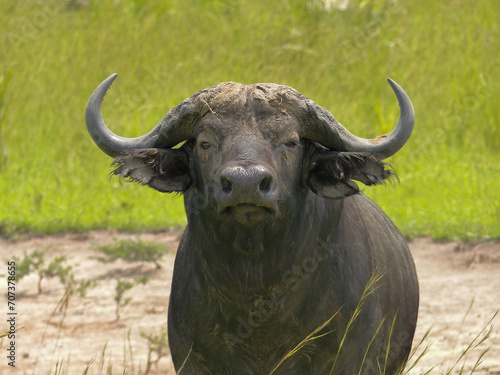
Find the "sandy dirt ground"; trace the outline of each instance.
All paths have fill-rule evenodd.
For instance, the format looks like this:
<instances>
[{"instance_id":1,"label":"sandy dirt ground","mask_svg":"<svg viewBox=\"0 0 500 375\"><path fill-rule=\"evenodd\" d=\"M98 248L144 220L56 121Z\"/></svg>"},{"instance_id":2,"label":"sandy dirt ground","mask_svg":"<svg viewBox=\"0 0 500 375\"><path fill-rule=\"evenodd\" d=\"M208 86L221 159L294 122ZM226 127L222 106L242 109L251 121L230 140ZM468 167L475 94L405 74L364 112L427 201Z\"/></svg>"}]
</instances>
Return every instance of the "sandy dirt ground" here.
<instances>
[{"instance_id":1,"label":"sandy dirt ground","mask_svg":"<svg viewBox=\"0 0 500 375\"><path fill-rule=\"evenodd\" d=\"M0 239L0 259L6 260L15 255L22 256L23 252L47 249L47 260L61 254L68 257L68 263L74 266L76 277L97 280L98 285L90 289L85 297L74 296L70 301L66 315L54 310L64 293L62 286L56 279L43 280L43 294L37 295L37 276L27 276L16 285L16 325L25 327L15 335L15 368L8 367L9 339L0 339L0 374L82 374L90 363L88 374L124 374L144 374L148 355L148 342L140 333L159 333L166 323L169 293L174 259L180 232L135 235L97 231L81 235L71 234L29 239L17 242L11 242ZM418 239L411 242L410 246L416 262L421 288L421 304L415 344L431 328L430 333L416 354L421 353L425 346L430 345L426 354L408 374L419 375L432 368L431 374L446 374L465 349L483 329L500 323L500 316L488 323L500 306L500 244L483 243L474 245L466 245L455 243L434 243L427 239ZM128 264L121 261L105 264L99 261L91 246L105 244L125 238L161 242L171 251L163 257L161 270L150 264ZM482 352L489 348L475 374L500 375L500 328L495 328L480 346L461 359L450 374L458 374L465 362L465 374L469 374ZM117 278L134 278L146 274L152 278L148 284L135 287L126 294L134 299L123 309L120 321L115 321L114 292ZM8 330L7 285L2 277L0 304L0 328L3 333ZM167 350L167 355L151 368L150 374L175 374ZM3 261L0 275L7 274L7 265Z\"/></svg>"}]
</instances>

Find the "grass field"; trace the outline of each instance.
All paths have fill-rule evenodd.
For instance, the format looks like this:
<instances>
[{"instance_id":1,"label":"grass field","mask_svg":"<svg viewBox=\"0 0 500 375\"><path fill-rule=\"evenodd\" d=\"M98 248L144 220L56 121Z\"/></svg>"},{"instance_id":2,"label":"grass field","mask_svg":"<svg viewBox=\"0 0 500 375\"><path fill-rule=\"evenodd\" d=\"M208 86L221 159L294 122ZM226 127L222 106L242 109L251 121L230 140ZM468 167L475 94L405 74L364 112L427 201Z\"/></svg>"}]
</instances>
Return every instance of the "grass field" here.
<instances>
[{"instance_id":1,"label":"grass field","mask_svg":"<svg viewBox=\"0 0 500 375\"><path fill-rule=\"evenodd\" d=\"M498 239L500 235L499 105L500 89L499 27L500 2L496 0L397 1L381 0L353 1L345 11L333 6L333 1L314 0L248 1L238 0L100 1L0 1L0 230L3 235L13 237L26 232L49 233L107 228L126 230L159 230L168 226L185 225L182 197L166 196L145 188L108 178L110 160L91 141L84 124L85 105L93 89L114 71L120 74L105 102L103 112L108 125L119 135L138 136L150 130L170 108L199 90L222 81L273 82L290 85L329 110L352 132L366 138L389 132L398 120L398 104L385 78L391 77L407 91L413 102L417 117L414 134L403 150L388 160L396 169L401 183L365 190L384 209L408 238L427 234L437 239Z\"/></svg>"}]
</instances>

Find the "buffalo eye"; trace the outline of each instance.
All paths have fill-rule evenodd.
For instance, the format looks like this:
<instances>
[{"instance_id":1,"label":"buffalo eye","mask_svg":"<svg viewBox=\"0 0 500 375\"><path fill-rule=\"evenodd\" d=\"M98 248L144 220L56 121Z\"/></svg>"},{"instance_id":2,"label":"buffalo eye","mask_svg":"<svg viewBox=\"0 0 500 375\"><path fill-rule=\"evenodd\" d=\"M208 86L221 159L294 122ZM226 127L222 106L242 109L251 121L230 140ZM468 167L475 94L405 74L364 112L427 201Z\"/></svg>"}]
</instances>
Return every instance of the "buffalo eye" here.
<instances>
[{"instance_id":1,"label":"buffalo eye","mask_svg":"<svg viewBox=\"0 0 500 375\"><path fill-rule=\"evenodd\" d=\"M204 150L208 150L212 145L208 142L202 142L198 145Z\"/></svg>"},{"instance_id":2,"label":"buffalo eye","mask_svg":"<svg viewBox=\"0 0 500 375\"><path fill-rule=\"evenodd\" d=\"M295 148L297 145L298 144L294 141L289 141L285 143L285 146L291 149Z\"/></svg>"}]
</instances>

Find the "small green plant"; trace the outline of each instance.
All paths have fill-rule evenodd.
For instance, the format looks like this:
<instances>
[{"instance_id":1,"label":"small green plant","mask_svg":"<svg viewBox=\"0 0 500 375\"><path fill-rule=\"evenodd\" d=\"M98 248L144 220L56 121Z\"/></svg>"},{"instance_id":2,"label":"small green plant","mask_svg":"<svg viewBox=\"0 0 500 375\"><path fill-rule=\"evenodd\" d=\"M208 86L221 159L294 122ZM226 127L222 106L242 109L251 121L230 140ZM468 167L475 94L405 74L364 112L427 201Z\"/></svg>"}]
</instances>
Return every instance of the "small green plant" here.
<instances>
[{"instance_id":1,"label":"small green plant","mask_svg":"<svg viewBox=\"0 0 500 375\"><path fill-rule=\"evenodd\" d=\"M148 351L147 362L145 371L144 375L148 375L153 364L157 365L161 358L166 356L168 354L169 350L167 332L167 327L165 324L161 329L160 333L149 333L141 332L140 335L148 341ZM152 355L154 352L156 358L152 361Z\"/></svg>"},{"instance_id":2,"label":"small green plant","mask_svg":"<svg viewBox=\"0 0 500 375\"><path fill-rule=\"evenodd\" d=\"M144 276L140 278L137 278L132 281L117 279L117 284L115 290L115 295L114 299L116 304L115 314L116 318L116 322L120 320L120 312L121 308L125 307L132 301L132 297L128 297L124 298L124 294L135 286L139 284L145 285L149 280L148 276Z\"/></svg>"},{"instance_id":3,"label":"small green plant","mask_svg":"<svg viewBox=\"0 0 500 375\"><path fill-rule=\"evenodd\" d=\"M20 280L24 277L34 272L38 275L38 294L42 294L42 280L44 279L58 277L64 285L64 280L68 277L72 270L72 266L62 264L67 261L67 256L58 256L54 258L46 265L45 255L49 248L42 251L36 250L29 254L25 252L22 260L18 257L11 258L18 264L16 275L16 281Z\"/></svg>"},{"instance_id":4,"label":"small green plant","mask_svg":"<svg viewBox=\"0 0 500 375\"><path fill-rule=\"evenodd\" d=\"M45 260L42 258L47 250L46 248L44 251L40 251L36 250L29 254L24 251L24 257L21 261L20 257L15 256L11 259L15 261L17 266L16 273L16 282L19 282L20 280L34 271L40 269Z\"/></svg>"},{"instance_id":5,"label":"small green plant","mask_svg":"<svg viewBox=\"0 0 500 375\"><path fill-rule=\"evenodd\" d=\"M102 253L104 255L98 259L106 263L112 262L118 259L122 259L128 263L141 262L145 262L154 263L158 269L162 267L159 263L163 255L164 255L169 251L163 244L150 241L144 241L140 240L120 240L108 245L97 246L93 249Z\"/></svg>"}]
</instances>

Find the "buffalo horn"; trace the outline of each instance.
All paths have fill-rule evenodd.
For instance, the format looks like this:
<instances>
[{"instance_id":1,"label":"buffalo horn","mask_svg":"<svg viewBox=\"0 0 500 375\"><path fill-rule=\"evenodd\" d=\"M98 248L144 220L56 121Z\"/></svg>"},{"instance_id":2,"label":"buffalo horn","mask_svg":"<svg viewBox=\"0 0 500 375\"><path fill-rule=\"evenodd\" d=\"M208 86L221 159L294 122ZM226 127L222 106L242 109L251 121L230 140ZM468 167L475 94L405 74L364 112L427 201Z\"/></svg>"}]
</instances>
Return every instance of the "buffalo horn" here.
<instances>
[{"instance_id":1,"label":"buffalo horn","mask_svg":"<svg viewBox=\"0 0 500 375\"><path fill-rule=\"evenodd\" d=\"M103 99L107 91L117 76L116 72L103 81L94 91L89 100L86 111L86 120L87 128L93 140L103 152L112 157L118 156L129 150L161 147L162 148L170 148L192 137L192 130L195 122L199 117L195 114L201 112L195 110L192 98L186 100L178 106L174 108L162 119L158 125L145 135L135 138L127 138L119 136L110 131L106 125L102 117L101 108Z\"/></svg>"},{"instance_id":2,"label":"buffalo horn","mask_svg":"<svg viewBox=\"0 0 500 375\"><path fill-rule=\"evenodd\" d=\"M317 142L328 148L340 151L363 152L372 154L380 159L385 159L393 155L402 148L409 138L413 129L415 116L412 104L408 96L405 92L397 83L390 79L388 81L392 88L398 100L400 108L400 115L398 124L390 134L383 135L373 139L366 139L358 137L352 134L343 126L325 109L310 100L306 100L304 104L307 108L306 112L310 118L303 122L303 137Z\"/></svg>"}]
</instances>

